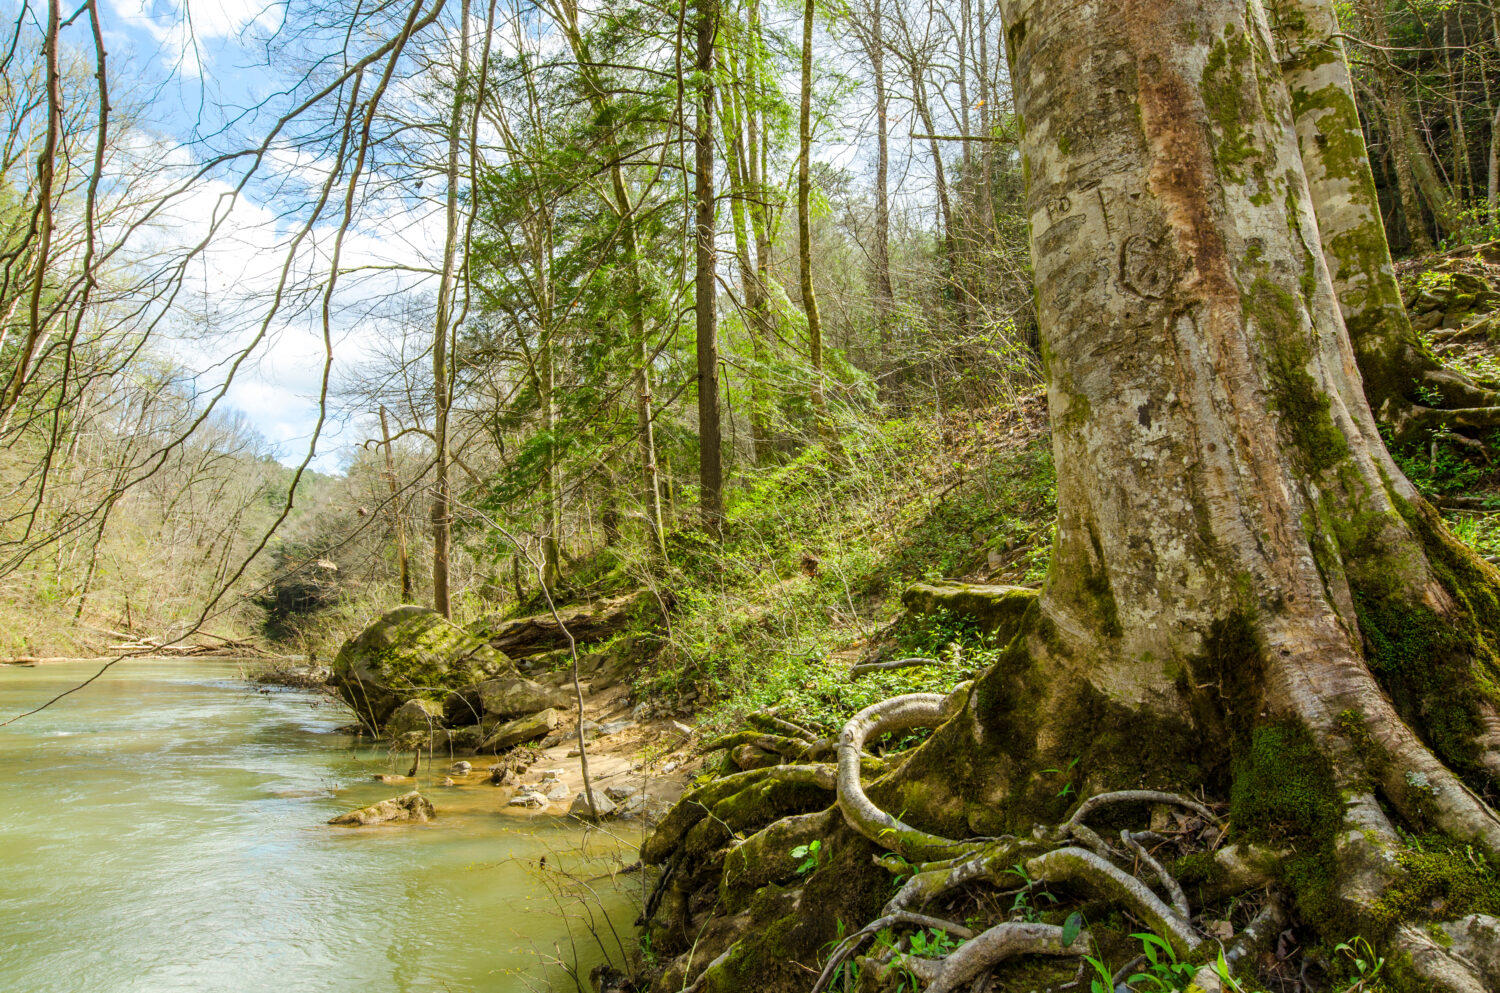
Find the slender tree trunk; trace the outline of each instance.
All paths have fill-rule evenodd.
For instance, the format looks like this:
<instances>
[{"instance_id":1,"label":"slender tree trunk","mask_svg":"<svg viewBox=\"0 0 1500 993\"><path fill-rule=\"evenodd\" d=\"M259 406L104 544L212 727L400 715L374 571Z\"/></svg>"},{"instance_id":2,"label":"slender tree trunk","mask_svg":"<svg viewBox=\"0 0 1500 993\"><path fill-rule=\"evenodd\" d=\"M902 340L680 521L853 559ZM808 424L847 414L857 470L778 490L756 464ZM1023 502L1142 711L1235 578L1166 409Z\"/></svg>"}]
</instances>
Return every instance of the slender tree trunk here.
<instances>
[{"instance_id":1,"label":"slender tree trunk","mask_svg":"<svg viewBox=\"0 0 1500 993\"><path fill-rule=\"evenodd\" d=\"M798 176L798 236L800 289L806 321L809 359L813 372L811 398L821 435L828 432L826 402L823 389L823 348L821 319L813 278L811 238L811 153L812 51L815 9L814 0L805 0L802 33Z\"/></svg>"},{"instance_id":2,"label":"slender tree trunk","mask_svg":"<svg viewBox=\"0 0 1500 993\"><path fill-rule=\"evenodd\" d=\"M871 64L875 101L877 152L875 176L875 191L874 242L872 254L875 281L874 294L876 323L883 355L891 340L894 299L889 256L889 105L884 56L883 0L871 0L870 13L871 21L867 37L866 52Z\"/></svg>"},{"instance_id":3,"label":"slender tree trunk","mask_svg":"<svg viewBox=\"0 0 1500 993\"><path fill-rule=\"evenodd\" d=\"M714 82L718 0L695 0L696 35L697 115L695 130L695 314L700 454L699 466L700 506L703 528L716 539L722 534L723 520L722 488L723 484L717 339L714 162Z\"/></svg>"},{"instance_id":4,"label":"slender tree trunk","mask_svg":"<svg viewBox=\"0 0 1500 993\"><path fill-rule=\"evenodd\" d=\"M949 287L957 304L957 315L960 326L966 328L970 324L966 296L962 284L960 262L948 183L939 144L935 137L929 137L929 149L933 164L935 185L942 228L941 243ZM925 129L930 136L936 136L934 121L927 98L925 84L920 67L915 57L911 57L909 65L915 107Z\"/></svg>"},{"instance_id":5,"label":"slender tree trunk","mask_svg":"<svg viewBox=\"0 0 1500 993\"><path fill-rule=\"evenodd\" d=\"M448 422L451 403L447 349L451 326L459 236L459 178L464 96L468 84L470 31L470 0L463 0L461 7L460 51L448 127L447 185L445 211L445 239L433 339L432 360L434 399L434 492L431 515L433 542L433 608L445 617L451 617L450 580L451 525L451 500L448 458Z\"/></svg>"},{"instance_id":6,"label":"slender tree trunk","mask_svg":"<svg viewBox=\"0 0 1500 993\"><path fill-rule=\"evenodd\" d=\"M1424 200L1431 210L1441 232L1446 234L1455 224L1451 193L1438 177L1414 124L1409 102L1387 53L1392 44L1384 0L1356 0L1355 8L1364 24L1370 41L1378 48L1373 62L1378 89L1392 139L1392 156L1408 232L1415 253L1431 252L1432 248L1420 205Z\"/></svg>"},{"instance_id":7,"label":"slender tree trunk","mask_svg":"<svg viewBox=\"0 0 1500 993\"><path fill-rule=\"evenodd\" d=\"M624 150L612 132L606 144L611 180L611 189L618 215L625 258L627 310L633 340L637 343L640 369L636 375L636 402L637 430L642 468L643 496L649 545L660 561L666 558L665 537L662 523L654 437L650 367L651 357L646 333L645 290L641 272L639 241L635 211L622 164ZM574 54L579 63L595 114L603 120L612 100L600 80L578 25L576 2L565 0L561 5L561 18Z\"/></svg>"},{"instance_id":8,"label":"slender tree trunk","mask_svg":"<svg viewBox=\"0 0 1500 993\"><path fill-rule=\"evenodd\" d=\"M408 561L405 531L400 510L400 495L395 468L386 408L382 405L379 411L382 432L385 467L391 500L392 523L395 540L400 584L400 598L402 603L412 602L412 587Z\"/></svg>"},{"instance_id":9,"label":"slender tree trunk","mask_svg":"<svg viewBox=\"0 0 1500 993\"><path fill-rule=\"evenodd\" d=\"M1358 360L1366 398L1378 417L1402 429L1422 423L1412 419L1414 405L1432 406L1432 390L1442 396L1442 408L1466 408L1493 404L1495 395L1442 367L1410 324L1395 277L1372 172L1355 103L1354 91L1335 12L1329 0L1279 0L1275 7L1282 72L1290 93L1302 162L1316 216L1319 235L1348 334Z\"/></svg>"},{"instance_id":10,"label":"slender tree trunk","mask_svg":"<svg viewBox=\"0 0 1500 993\"><path fill-rule=\"evenodd\" d=\"M764 136L760 125L764 98L761 57L762 40L759 0L749 0L747 57L746 62L747 86L744 92L746 151L745 171L751 196L748 210L754 246L754 276L757 304L750 312L752 357L757 371L751 382L751 425L757 463L765 463L772 455L773 443L771 435L769 402L763 379L766 352L773 329L770 305L770 284L771 240L767 202L772 193L766 174L769 136Z\"/></svg>"}]
</instances>

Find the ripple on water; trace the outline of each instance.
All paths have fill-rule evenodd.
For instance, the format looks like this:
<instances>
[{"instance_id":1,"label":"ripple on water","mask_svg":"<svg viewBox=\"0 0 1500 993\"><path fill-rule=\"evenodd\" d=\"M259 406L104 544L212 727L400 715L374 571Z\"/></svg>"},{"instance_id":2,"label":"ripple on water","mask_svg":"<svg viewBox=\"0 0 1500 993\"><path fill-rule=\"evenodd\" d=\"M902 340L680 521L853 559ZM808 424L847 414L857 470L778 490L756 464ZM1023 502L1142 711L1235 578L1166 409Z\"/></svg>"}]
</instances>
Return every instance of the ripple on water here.
<instances>
[{"instance_id":1,"label":"ripple on water","mask_svg":"<svg viewBox=\"0 0 1500 993\"><path fill-rule=\"evenodd\" d=\"M303 692L255 694L235 679L234 662L122 662L91 686L47 710L0 730L8 771L0 780L0 839L6 882L0 893L0 988L28 993L156 993L281 990L501 993L534 989L542 975L538 953L553 953L567 928L528 865L545 853L550 864L580 864L582 845L601 859L618 853L618 843L549 821L521 822L498 812L501 792L479 786L460 810L434 823L406 828L337 830L323 824L333 814L389 796L392 788L369 781L389 760L335 732L345 716ZM73 664L28 669L0 668L0 715L24 710L75 683L94 670ZM629 897L613 892L609 908L628 925Z\"/></svg>"}]
</instances>

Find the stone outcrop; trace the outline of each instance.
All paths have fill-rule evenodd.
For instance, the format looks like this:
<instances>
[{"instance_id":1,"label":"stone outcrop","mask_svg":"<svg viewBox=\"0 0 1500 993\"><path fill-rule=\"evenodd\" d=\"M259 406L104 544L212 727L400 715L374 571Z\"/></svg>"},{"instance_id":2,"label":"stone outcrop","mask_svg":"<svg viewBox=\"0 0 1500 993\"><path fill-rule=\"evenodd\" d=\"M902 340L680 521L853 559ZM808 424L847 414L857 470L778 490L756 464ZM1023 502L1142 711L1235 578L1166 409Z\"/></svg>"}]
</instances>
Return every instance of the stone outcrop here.
<instances>
[{"instance_id":1,"label":"stone outcrop","mask_svg":"<svg viewBox=\"0 0 1500 993\"><path fill-rule=\"evenodd\" d=\"M579 645L609 637L624 629L639 609L650 609L647 600L649 593L639 593L626 596L601 600L589 605L560 608L556 619L550 611L526 617L505 619L493 614L469 625L469 630L497 650L514 659L524 659L550 651L567 648L569 644L565 627Z\"/></svg>"},{"instance_id":2,"label":"stone outcrop","mask_svg":"<svg viewBox=\"0 0 1500 993\"><path fill-rule=\"evenodd\" d=\"M544 737L557 727L559 716L557 710L549 708L536 713L519 718L496 727L480 746L481 751L502 751Z\"/></svg>"},{"instance_id":3,"label":"stone outcrop","mask_svg":"<svg viewBox=\"0 0 1500 993\"><path fill-rule=\"evenodd\" d=\"M965 583L951 580L937 580L913 584L902 594L902 601L910 617L925 617L943 611L973 619L982 631L995 634L1002 641L1007 641L1019 628L1022 617L1036 599L1038 591L1025 587Z\"/></svg>"},{"instance_id":4,"label":"stone outcrop","mask_svg":"<svg viewBox=\"0 0 1500 993\"><path fill-rule=\"evenodd\" d=\"M485 679L514 670L508 658L477 637L428 608L405 606L387 612L342 646L334 663L331 683L354 710L365 727L379 730L402 703L417 697L442 698L448 691L474 686Z\"/></svg>"},{"instance_id":5,"label":"stone outcrop","mask_svg":"<svg viewBox=\"0 0 1500 993\"><path fill-rule=\"evenodd\" d=\"M573 694L558 687L552 687L517 676L504 676L482 682L475 689L484 715L499 718L505 718L529 715L551 708L567 708L575 702Z\"/></svg>"},{"instance_id":6,"label":"stone outcrop","mask_svg":"<svg viewBox=\"0 0 1500 993\"><path fill-rule=\"evenodd\" d=\"M442 706L427 699L412 698L395 709L387 720L384 729L386 736L393 739L411 734L429 735L435 730L441 730L444 720Z\"/></svg>"}]
</instances>

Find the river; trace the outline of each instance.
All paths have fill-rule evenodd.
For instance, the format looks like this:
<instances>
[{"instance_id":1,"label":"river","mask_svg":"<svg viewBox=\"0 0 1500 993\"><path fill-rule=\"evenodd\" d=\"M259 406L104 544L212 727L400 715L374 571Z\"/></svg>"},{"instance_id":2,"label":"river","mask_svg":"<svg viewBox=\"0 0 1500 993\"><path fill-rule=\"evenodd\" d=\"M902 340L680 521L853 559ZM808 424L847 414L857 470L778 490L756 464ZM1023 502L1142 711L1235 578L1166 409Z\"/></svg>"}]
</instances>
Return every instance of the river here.
<instances>
[{"instance_id":1,"label":"river","mask_svg":"<svg viewBox=\"0 0 1500 993\"><path fill-rule=\"evenodd\" d=\"M511 813L502 806L510 791L489 786L423 788L439 809L432 824L348 829L325 825L328 817L402 792L371 777L409 764L336 731L348 714L313 694L291 691L255 692L233 661L131 661L119 663L91 686L0 730L0 990L18 993L202 993L266 991L337 993L483 993L576 988L555 959L573 963L583 974L602 957L579 916L612 920L626 942L639 875L578 885L560 870L592 879L631 857L641 829L621 826L613 837L556 818ZM26 709L93 674L98 665L67 663L27 669L0 666L0 719ZM607 947L619 948L602 922Z\"/></svg>"}]
</instances>

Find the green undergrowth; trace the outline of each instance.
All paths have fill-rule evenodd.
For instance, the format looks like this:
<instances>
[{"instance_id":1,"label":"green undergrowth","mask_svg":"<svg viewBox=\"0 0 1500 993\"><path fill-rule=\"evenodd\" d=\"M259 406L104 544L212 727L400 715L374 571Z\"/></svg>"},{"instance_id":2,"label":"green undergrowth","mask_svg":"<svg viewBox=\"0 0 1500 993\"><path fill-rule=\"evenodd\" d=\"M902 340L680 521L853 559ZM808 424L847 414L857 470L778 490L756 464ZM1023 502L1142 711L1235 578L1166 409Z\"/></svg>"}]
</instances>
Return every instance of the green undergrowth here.
<instances>
[{"instance_id":1,"label":"green undergrowth","mask_svg":"<svg viewBox=\"0 0 1500 993\"><path fill-rule=\"evenodd\" d=\"M709 727L728 727L749 711L778 705L783 715L829 729L862 707L894 693L947 688L985 665L994 649L963 623L944 617L925 625L891 628L901 611L900 594L912 581L943 576L1023 583L1049 552L1056 484L1046 434L1018 428L1000 413L979 413L961 426L950 416L943 432L924 418L886 423L858 438L845 438L840 452L814 447L787 464L738 474L746 482L727 493L727 527L721 544L694 532L674 532L669 541L671 568L658 582L675 599L669 630L660 632L660 650L634 681L637 694L668 703L694 701ZM939 657L942 665L848 679L848 667L862 659L902 654Z\"/></svg>"}]
</instances>

